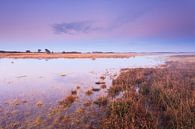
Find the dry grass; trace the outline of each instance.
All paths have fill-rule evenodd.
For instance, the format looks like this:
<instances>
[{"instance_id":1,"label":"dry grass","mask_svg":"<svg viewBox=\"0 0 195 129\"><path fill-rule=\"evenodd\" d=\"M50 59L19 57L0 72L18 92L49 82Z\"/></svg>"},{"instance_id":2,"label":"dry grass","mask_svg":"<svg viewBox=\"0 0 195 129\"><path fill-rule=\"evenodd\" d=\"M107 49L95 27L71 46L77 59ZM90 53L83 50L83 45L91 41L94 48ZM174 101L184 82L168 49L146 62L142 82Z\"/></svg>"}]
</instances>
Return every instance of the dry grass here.
<instances>
[{"instance_id":1,"label":"dry grass","mask_svg":"<svg viewBox=\"0 0 195 129\"><path fill-rule=\"evenodd\" d=\"M85 94L88 96L92 95L93 94L92 90L87 90Z\"/></svg>"},{"instance_id":2,"label":"dry grass","mask_svg":"<svg viewBox=\"0 0 195 129\"><path fill-rule=\"evenodd\" d=\"M185 62L195 62L195 55L179 55L175 56L171 56L167 58L168 61L172 61Z\"/></svg>"},{"instance_id":3,"label":"dry grass","mask_svg":"<svg viewBox=\"0 0 195 129\"><path fill-rule=\"evenodd\" d=\"M77 95L77 90L72 90L71 93L73 95Z\"/></svg>"},{"instance_id":4,"label":"dry grass","mask_svg":"<svg viewBox=\"0 0 195 129\"><path fill-rule=\"evenodd\" d=\"M133 129L144 128L149 129L153 128L166 129L176 129L183 128L188 129L195 128L195 67L194 63L184 63L186 64L178 63L169 63L167 68L161 68L151 69L147 68L143 69L130 69L120 75L117 79L113 81L113 86L109 91L110 96L114 96L120 92L124 92L122 98L116 99L110 102L107 111L107 115L102 121L101 128L106 129ZM140 87L139 93L134 92L135 87Z\"/></svg>"},{"instance_id":5,"label":"dry grass","mask_svg":"<svg viewBox=\"0 0 195 129\"><path fill-rule=\"evenodd\" d=\"M70 95L63 100L59 102L59 105L63 106L65 108L70 107L75 101L77 97L74 95Z\"/></svg>"},{"instance_id":6,"label":"dry grass","mask_svg":"<svg viewBox=\"0 0 195 129\"><path fill-rule=\"evenodd\" d=\"M108 102L108 98L103 96L99 97L95 102L94 100L94 104L98 105L99 106L106 106Z\"/></svg>"},{"instance_id":7,"label":"dry grass","mask_svg":"<svg viewBox=\"0 0 195 129\"><path fill-rule=\"evenodd\" d=\"M102 85L101 86L102 89L106 89L107 86L104 84Z\"/></svg>"},{"instance_id":8,"label":"dry grass","mask_svg":"<svg viewBox=\"0 0 195 129\"><path fill-rule=\"evenodd\" d=\"M67 54L59 53L53 53L49 54L45 53L0 53L0 58L93 58L91 59L100 58L127 58L132 57L137 55L141 55L142 54L128 53L84 53L80 54L72 53L74 54L68 53L69 54L65 53Z\"/></svg>"}]
</instances>

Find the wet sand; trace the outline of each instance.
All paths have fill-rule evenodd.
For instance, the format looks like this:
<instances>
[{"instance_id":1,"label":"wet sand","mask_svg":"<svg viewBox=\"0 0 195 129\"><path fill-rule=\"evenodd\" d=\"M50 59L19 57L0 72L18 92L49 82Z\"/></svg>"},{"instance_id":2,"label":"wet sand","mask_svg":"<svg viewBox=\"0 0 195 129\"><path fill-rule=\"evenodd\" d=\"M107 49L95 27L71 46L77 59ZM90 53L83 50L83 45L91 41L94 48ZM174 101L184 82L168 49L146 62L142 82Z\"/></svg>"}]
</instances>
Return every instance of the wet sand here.
<instances>
[{"instance_id":1,"label":"wet sand","mask_svg":"<svg viewBox=\"0 0 195 129\"><path fill-rule=\"evenodd\" d=\"M49 54L45 53L0 53L0 58L93 58L91 59L99 58L127 58L140 55L142 54L130 53L80 53L82 54L78 53L67 53L69 54L65 53L66 54L60 53L53 53Z\"/></svg>"}]
</instances>

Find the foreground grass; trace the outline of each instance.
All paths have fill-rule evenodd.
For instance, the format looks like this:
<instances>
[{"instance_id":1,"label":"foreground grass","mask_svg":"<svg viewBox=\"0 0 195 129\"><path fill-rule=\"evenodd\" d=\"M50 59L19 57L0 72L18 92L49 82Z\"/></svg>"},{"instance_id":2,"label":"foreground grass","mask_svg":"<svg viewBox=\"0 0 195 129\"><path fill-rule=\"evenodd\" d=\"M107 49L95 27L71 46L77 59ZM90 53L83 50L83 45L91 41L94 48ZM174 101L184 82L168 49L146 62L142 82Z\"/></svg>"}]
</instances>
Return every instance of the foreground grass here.
<instances>
[{"instance_id":1,"label":"foreground grass","mask_svg":"<svg viewBox=\"0 0 195 129\"><path fill-rule=\"evenodd\" d=\"M79 85L76 89L71 91L71 94L62 100L57 105L44 115L38 115L30 120L25 120L26 116L22 116L24 120L16 118L8 114L3 117L6 120L1 123L0 128L6 129L25 128L40 129L44 128L49 129L100 129L172 129L195 129L195 63L185 63L169 62L166 66L155 68L145 68L125 69L121 70L121 74L114 80L112 86L108 90L108 95L100 96L92 100L93 95L106 88L106 85L102 84L97 88L94 88L84 91L85 99L79 99ZM14 101L10 103L16 106L23 102L15 99ZM37 104L37 107L43 108L43 104L40 100Z\"/></svg>"},{"instance_id":2,"label":"foreground grass","mask_svg":"<svg viewBox=\"0 0 195 129\"><path fill-rule=\"evenodd\" d=\"M195 128L195 70L195 65L192 63L184 63L186 64L178 63L168 63L168 66L165 68L143 68L130 69L123 72L121 74L117 79L113 81L113 86L109 90L109 94L112 98L107 108L107 113L106 117L102 120L101 129L132 129L136 128L155 129L155 128L162 129L190 129ZM124 94L120 98L116 99L115 97L120 93Z\"/></svg>"}]
</instances>

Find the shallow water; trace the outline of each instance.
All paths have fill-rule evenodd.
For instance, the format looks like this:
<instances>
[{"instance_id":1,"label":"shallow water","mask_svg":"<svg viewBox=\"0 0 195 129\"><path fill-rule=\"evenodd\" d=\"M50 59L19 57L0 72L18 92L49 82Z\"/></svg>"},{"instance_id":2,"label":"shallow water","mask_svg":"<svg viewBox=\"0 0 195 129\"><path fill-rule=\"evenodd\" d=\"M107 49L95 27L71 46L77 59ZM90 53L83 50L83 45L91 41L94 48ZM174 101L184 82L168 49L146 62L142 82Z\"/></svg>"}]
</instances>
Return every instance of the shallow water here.
<instances>
[{"instance_id":1,"label":"shallow water","mask_svg":"<svg viewBox=\"0 0 195 129\"><path fill-rule=\"evenodd\" d=\"M75 90L78 85L80 87L79 94L80 98L84 98L84 93L89 89L93 87L101 87L94 82L100 81L100 76L106 77L105 81L108 88L111 84L112 79L118 74L121 68L151 67L164 63L163 59L158 56L136 56L138 57L110 59L106 58L93 60L91 59L53 59L49 60L41 59L0 59L0 120L0 124L5 124L6 119L12 120L19 119L30 119L37 116L42 116L46 112L57 105L59 101L63 99L70 94L71 90ZM94 94L93 97L100 96L106 94L106 89ZM39 103L41 106L40 108Z\"/></svg>"}]
</instances>

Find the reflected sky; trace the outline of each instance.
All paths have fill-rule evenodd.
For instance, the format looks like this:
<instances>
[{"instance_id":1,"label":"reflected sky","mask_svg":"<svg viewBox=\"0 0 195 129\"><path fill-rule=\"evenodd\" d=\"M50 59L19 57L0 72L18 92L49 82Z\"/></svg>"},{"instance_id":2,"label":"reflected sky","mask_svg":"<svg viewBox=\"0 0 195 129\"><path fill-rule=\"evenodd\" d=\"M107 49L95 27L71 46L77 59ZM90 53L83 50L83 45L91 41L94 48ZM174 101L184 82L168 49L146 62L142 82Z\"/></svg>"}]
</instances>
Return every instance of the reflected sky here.
<instances>
[{"instance_id":1,"label":"reflected sky","mask_svg":"<svg viewBox=\"0 0 195 129\"><path fill-rule=\"evenodd\" d=\"M98 92L94 92L93 95L88 98L85 94L87 90L94 88L100 88L100 85L96 85L95 82L100 81L100 76L104 76L107 88L111 85L113 79L118 75L121 68L151 67L164 63L163 58L153 55L155 56L140 56L129 58L119 58L111 59L105 58L93 60L91 59L52 59L48 60L42 59L0 59L0 120L0 124L7 122L9 123L13 121L26 121L24 120L30 121L38 117L46 117L48 113L58 105L60 101L64 99L71 94L71 90L75 90L78 85L80 88L77 92L78 100L79 102L75 103L73 107L74 107L78 104L79 105L86 100L91 99L95 99L107 93L107 89L102 89ZM38 107L37 103L43 104L43 107Z\"/></svg>"},{"instance_id":2,"label":"reflected sky","mask_svg":"<svg viewBox=\"0 0 195 129\"><path fill-rule=\"evenodd\" d=\"M91 85L92 86L99 76L103 75L107 70L112 74L117 71L121 68L132 67L150 67L162 63L162 60L160 60L155 57L143 56L133 58L113 59L98 59L94 60L90 59L53 59L49 60L41 59L43 60L33 59L0 59L0 74L2 75L0 79L0 98L6 98L20 96L33 96L48 95L48 93L53 93L57 92L59 94L57 95L66 93L78 85L87 86Z\"/></svg>"},{"instance_id":3,"label":"reflected sky","mask_svg":"<svg viewBox=\"0 0 195 129\"><path fill-rule=\"evenodd\" d=\"M100 81L100 76L106 77L105 81L108 89L112 82L112 79L118 75L121 68L151 67L156 66L163 63L163 58L159 58L159 56L136 56L138 57L111 59L105 58L93 60L91 59L52 59L48 60L42 59L0 59L0 120L0 124L5 122L9 118L10 122L12 121L16 121L22 118L22 120L30 120L34 119L38 116L42 117L46 115L49 111L57 106L61 100L65 99L69 94L70 96L72 90L75 90L78 85L80 88L77 94L80 102L84 102L84 100L89 99L85 94L87 90L94 88L100 88L100 85L96 85L95 82ZM107 89L102 89L98 92L94 92L90 99L94 99L107 94ZM39 108L36 103L43 103L43 107ZM25 114L30 114L30 116L26 116ZM11 119L9 117L11 113Z\"/></svg>"}]
</instances>

